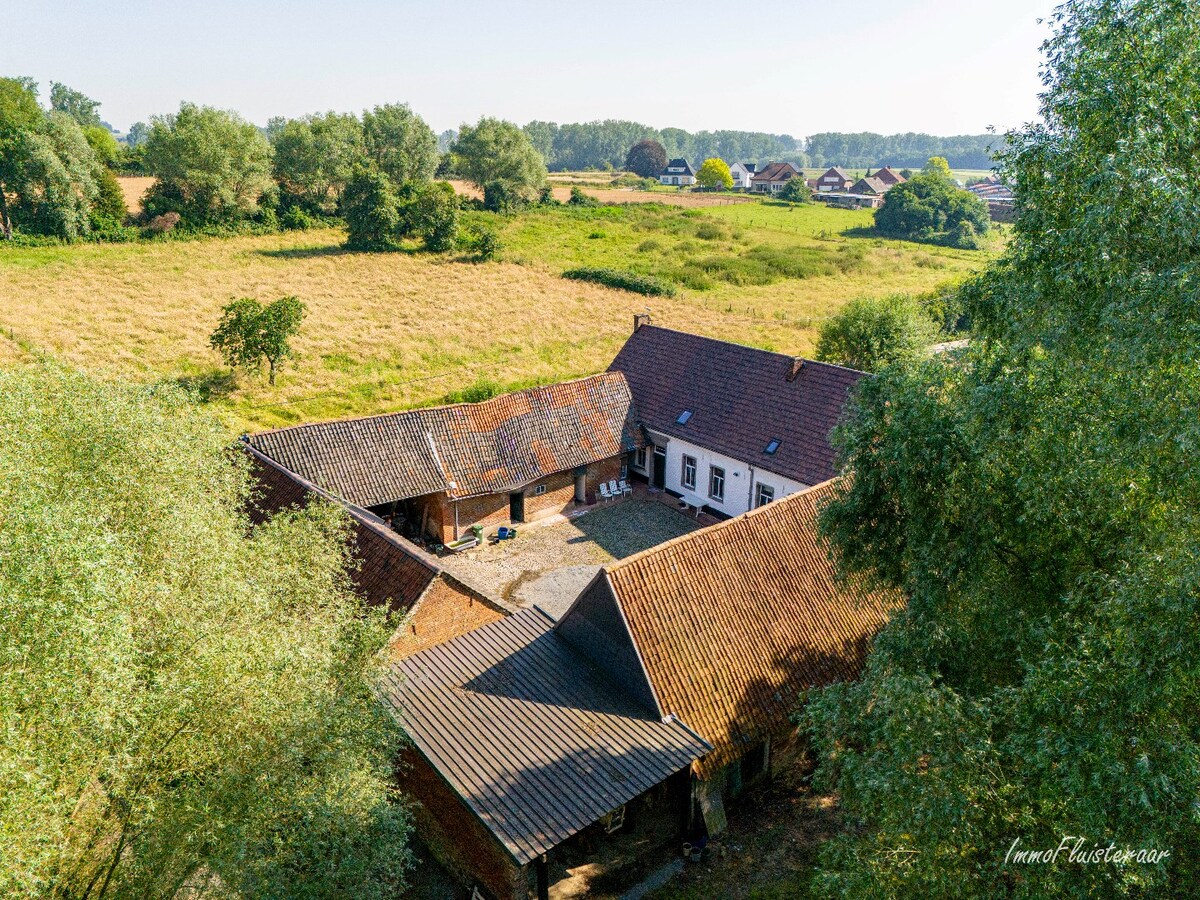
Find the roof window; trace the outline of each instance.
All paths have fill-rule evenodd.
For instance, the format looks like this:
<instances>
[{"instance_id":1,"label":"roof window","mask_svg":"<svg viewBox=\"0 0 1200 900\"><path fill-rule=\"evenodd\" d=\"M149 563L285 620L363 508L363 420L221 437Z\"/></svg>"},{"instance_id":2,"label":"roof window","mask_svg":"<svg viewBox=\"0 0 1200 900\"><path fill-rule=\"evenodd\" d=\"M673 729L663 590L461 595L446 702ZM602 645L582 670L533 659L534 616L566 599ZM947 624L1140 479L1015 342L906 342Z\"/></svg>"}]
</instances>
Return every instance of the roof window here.
<instances>
[{"instance_id":1,"label":"roof window","mask_svg":"<svg viewBox=\"0 0 1200 900\"><path fill-rule=\"evenodd\" d=\"M774 455L780 446L780 441L777 439L773 439L765 446L764 453L768 455Z\"/></svg>"},{"instance_id":2,"label":"roof window","mask_svg":"<svg viewBox=\"0 0 1200 900\"><path fill-rule=\"evenodd\" d=\"M691 410L685 410L680 413L676 421L676 424L681 425L685 425L689 421L693 414Z\"/></svg>"}]
</instances>

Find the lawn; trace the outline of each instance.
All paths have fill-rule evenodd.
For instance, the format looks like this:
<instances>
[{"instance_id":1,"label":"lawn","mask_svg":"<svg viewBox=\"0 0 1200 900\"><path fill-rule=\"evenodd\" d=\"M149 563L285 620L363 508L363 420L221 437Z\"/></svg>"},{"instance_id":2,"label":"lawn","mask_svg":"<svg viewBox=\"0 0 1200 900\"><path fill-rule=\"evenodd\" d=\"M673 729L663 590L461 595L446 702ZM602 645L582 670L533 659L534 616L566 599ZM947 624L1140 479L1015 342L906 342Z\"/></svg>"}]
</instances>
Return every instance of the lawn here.
<instances>
[{"instance_id":1,"label":"lawn","mask_svg":"<svg viewBox=\"0 0 1200 900\"><path fill-rule=\"evenodd\" d=\"M990 255L843 235L869 221L868 214L813 206L790 209L756 203L695 210L654 205L590 208L556 207L499 219L504 246L497 260L484 263L417 253L365 254L342 251L343 232L334 229L221 239L0 249L0 363L41 352L84 368L148 381L171 379L196 388L219 413L231 433L304 421L382 412L436 402L483 379L511 389L603 370L629 332L633 314L649 306L659 324L791 353L811 353L819 322L855 295L928 290L983 266ZM269 300L289 293L302 298L310 312L295 343L297 356L283 371L274 390L258 377L242 376L233 386L207 341L224 303L242 295ZM655 299L561 278L562 270L579 265L607 265L664 276L681 286L676 297Z\"/></svg>"}]
</instances>

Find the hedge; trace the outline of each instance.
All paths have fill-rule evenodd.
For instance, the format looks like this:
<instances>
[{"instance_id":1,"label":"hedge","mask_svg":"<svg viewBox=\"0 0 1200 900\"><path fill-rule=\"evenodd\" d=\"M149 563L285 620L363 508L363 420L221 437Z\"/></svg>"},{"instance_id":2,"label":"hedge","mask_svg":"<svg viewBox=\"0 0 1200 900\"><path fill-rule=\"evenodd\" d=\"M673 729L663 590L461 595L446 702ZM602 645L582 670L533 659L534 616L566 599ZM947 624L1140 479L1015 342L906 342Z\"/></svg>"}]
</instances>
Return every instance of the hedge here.
<instances>
[{"instance_id":1,"label":"hedge","mask_svg":"<svg viewBox=\"0 0 1200 900\"><path fill-rule=\"evenodd\" d=\"M674 287L654 277L615 269L598 267L582 267L563 272L563 277L571 279L591 282L648 296L674 296L676 292Z\"/></svg>"}]
</instances>

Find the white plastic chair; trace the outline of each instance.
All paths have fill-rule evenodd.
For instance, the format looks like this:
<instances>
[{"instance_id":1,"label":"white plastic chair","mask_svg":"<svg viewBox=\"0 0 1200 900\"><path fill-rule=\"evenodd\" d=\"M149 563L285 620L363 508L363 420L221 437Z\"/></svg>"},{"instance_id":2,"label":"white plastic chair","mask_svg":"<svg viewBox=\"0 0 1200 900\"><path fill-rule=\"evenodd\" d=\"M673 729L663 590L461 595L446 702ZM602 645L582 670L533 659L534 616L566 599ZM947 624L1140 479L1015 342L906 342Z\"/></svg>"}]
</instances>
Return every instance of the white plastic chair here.
<instances>
[{"instance_id":1,"label":"white plastic chair","mask_svg":"<svg viewBox=\"0 0 1200 900\"><path fill-rule=\"evenodd\" d=\"M599 489L600 495L605 502L612 499L613 495L610 491L608 485L603 482L599 483Z\"/></svg>"},{"instance_id":2,"label":"white plastic chair","mask_svg":"<svg viewBox=\"0 0 1200 900\"><path fill-rule=\"evenodd\" d=\"M615 499L621 496L621 492L617 485L616 480L610 480L607 484L608 491L611 497Z\"/></svg>"},{"instance_id":3,"label":"white plastic chair","mask_svg":"<svg viewBox=\"0 0 1200 900\"><path fill-rule=\"evenodd\" d=\"M631 495L633 491L632 487L623 479L618 482L618 487L622 496Z\"/></svg>"}]
</instances>

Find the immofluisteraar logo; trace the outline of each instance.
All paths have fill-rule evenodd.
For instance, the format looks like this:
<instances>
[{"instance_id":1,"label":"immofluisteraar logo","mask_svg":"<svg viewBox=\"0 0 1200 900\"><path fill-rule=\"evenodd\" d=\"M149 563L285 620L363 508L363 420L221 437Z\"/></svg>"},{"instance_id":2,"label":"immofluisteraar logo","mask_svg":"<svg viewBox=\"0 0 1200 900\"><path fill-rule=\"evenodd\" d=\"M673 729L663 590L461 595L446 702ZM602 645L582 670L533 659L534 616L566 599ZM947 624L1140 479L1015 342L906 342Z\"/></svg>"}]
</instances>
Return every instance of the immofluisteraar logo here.
<instances>
[{"instance_id":1,"label":"immofluisteraar logo","mask_svg":"<svg viewBox=\"0 0 1200 900\"><path fill-rule=\"evenodd\" d=\"M1046 849L1023 849L1019 835L1011 844L1005 857L1005 865L1015 864L1022 865L1070 863L1084 865L1108 864L1117 865L1140 864L1158 864L1170 856L1170 850L1162 850L1155 848L1136 848L1127 846L1118 847L1113 841L1106 844L1096 842L1086 847L1087 836L1063 835L1058 847Z\"/></svg>"}]
</instances>

